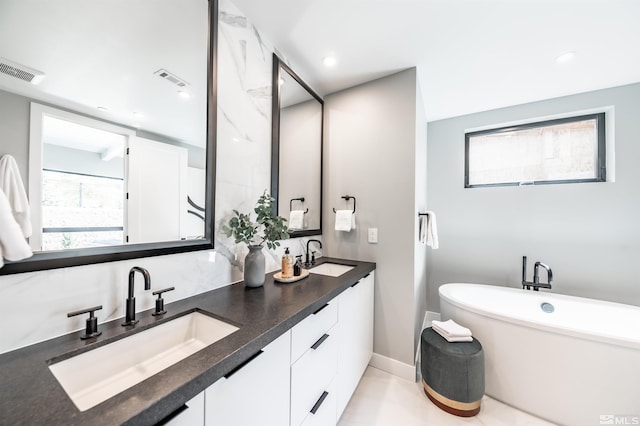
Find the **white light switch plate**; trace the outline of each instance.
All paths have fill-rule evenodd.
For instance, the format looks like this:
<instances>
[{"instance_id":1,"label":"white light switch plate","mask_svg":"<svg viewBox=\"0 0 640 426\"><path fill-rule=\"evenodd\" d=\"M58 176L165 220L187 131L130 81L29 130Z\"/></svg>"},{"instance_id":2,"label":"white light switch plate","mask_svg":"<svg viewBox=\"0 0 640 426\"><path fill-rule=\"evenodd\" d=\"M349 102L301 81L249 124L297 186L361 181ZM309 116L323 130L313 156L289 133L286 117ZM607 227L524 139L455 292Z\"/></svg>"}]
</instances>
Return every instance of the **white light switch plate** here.
<instances>
[{"instance_id":1,"label":"white light switch plate","mask_svg":"<svg viewBox=\"0 0 640 426\"><path fill-rule=\"evenodd\" d=\"M378 229L376 228L368 228L368 242L371 243L378 243Z\"/></svg>"}]
</instances>

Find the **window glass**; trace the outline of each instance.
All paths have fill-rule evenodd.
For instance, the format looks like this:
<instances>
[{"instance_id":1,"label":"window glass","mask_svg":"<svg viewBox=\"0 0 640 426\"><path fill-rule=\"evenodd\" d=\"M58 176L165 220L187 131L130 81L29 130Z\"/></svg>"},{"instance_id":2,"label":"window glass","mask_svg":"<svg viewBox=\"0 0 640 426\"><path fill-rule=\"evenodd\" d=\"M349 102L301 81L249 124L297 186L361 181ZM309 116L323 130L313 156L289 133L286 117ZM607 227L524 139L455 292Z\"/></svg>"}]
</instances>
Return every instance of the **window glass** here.
<instances>
[{"instance_id":1,"label":"window glass","mask_svg":"<svg viewBox=\"0 0 640 426\"><path fill-rule=\"evenodd\" d=\"M605 180L605 152L604 113L592 115L568 118L481 131L466 134L466 146L465 187L551 183L590 182Z\"/></svg>"},{"instance_id":2,"label":"window glass","mask_svg":"<svg viewBox=\"0 0 640 426\"><path fill-rule=\"evenodd\" d=\"M82 248L106 245L123 244L123 203L123 179L86 175L48 170L43 170L43 250L57 250L71 248Z\"/></svg>"}]
</instances>

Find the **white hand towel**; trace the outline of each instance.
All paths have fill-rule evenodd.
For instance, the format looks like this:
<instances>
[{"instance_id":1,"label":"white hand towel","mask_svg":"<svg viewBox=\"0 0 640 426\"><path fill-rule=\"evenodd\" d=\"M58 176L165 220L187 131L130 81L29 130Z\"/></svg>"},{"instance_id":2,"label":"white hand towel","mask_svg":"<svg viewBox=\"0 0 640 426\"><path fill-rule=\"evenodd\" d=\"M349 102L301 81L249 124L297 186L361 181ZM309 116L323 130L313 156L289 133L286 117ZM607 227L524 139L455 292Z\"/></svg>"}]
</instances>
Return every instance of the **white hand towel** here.
<instances>
[{"instance_id":1,"label":"white hand towel","mask_svg":"<svg viewBox=\"0 0 640 426\"><path fill-rule=\"evenodd\" d=\"M9 202L3 191L0 191L0 267L3 267L2 257L12 261L18 261L32 256L32 252L30 247L27 243L18 224L15 220L11 211Z\"/></svg>"},{"instance_id":2,"label":"white hand towel","mask_svg":"<svg viewBox=\"0 0 640 426\"><path fill-rule=\"evenodd\" d=\"M4 193L13 216L15 220L19 225L25 239L32 235L32 227L30 217L30 210L28 200L16 161L12 156L7 154L0 158L0 188Z\"/></svg>"},{"instance_id":3,"label":"white hand towel","mask_svg":"<svg viewBox=\"0 0 640 426\"><path fill-rule=\"evenodd\" d=\"M427 245L432 247L432 249L438 249L439 245L437 227L436 218L435 213L431 211L427 211L426 241Z\"/></svg>"},{"instance_id":4,"label":"white hand towel","mask_svg":"<svg viewBox=\"0 0 640 426\"><path fill-rule=\"evenodd\" d=\"M289 228L295 230L304 229L304 225L305 211L303 210L293 210L290 212L289 223Z\"/></svg>"},{"instance_id":5,"label":"white hand towel","mask_svg":"<svg viewBox=\"0 0 640 426\"><path fill-rule=\"evenodd\" d=\"M420 214L422 215L419 215L419 232L418 239L420 243L425 244L427 243L427 230L428 216L424 214Z\"/></svg>"},{"instance_id":6,"label":"white hand towel","mask_svg":"<svg viewBox=\"0 0 640 426\"><path fill-rule=\"evenodd\" d=\"M341 231L350 232L351 230L356 228L355 223L355 215L352 210L336 210L335 229L337 231Z\"/></svg>"},{"instance_id":7,"label":"white hand towel","mask_svg":"<svg viewBox=\"0 0 640 426\"><path fill-rule=\"evenodd\" d=\"M472 335L471 331L467 328L460 325L451 319L444 322L438 321L432 321L432 326L435 331L441 332L452 338L461 337L471 337Z\"/></svg>"}]
</instances>

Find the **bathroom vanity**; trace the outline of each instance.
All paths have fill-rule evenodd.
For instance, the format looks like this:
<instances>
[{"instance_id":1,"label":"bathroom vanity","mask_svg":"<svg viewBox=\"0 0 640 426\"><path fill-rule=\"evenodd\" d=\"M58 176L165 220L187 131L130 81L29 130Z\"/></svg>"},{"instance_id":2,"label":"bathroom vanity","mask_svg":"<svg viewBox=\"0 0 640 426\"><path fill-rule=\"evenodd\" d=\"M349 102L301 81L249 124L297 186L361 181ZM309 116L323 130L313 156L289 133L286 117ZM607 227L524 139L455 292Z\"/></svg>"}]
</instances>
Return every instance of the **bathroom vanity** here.
<instances>
[{"instance_id":1,"label":"bathroom vanity","mask_svg":"<svg viewBox=\"0 0 640 426\"><path fill-rule=\"evenodd\" d=\"M138 322L134 327L122 327L119 320L100 324L101 337L81 341L79 331L0 355L0 424L76 424L109 425L122 424L151 425L159 423L175 425L324 425L335 424L346 406L370 359L373 347L373 311L374 263L324 258L317 262L354 266L337 276L324 275L329 268L323 268L300 281L288 284L274 282L270 272L262 288L247 288L240 282L166 305L167 314L153 317L151 310L137 313ZM90 408L81 411L64 390L49 367L92 350L130 339L132 335L147 333L156 326L163 326L194 312L213 317L234 327L230 334ZM135 357L139 350L118 352L113 358ZM107 367L96 362L95 374Z\"/></svg>"}]
</instances>

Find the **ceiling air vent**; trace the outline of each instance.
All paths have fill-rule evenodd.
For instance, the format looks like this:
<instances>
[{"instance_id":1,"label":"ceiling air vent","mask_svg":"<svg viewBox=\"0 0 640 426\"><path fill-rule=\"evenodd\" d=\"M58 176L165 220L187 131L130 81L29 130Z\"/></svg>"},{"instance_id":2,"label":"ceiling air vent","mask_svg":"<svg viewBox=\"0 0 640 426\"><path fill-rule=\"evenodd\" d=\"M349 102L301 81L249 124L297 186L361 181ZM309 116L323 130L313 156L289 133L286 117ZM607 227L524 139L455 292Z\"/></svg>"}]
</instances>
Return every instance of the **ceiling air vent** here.
<instances>
[{"instance_id":1,"label":"ceiling air vent","mask_svg":"<svg viewBox=\"0 0 640 426\"><path fill-rule=\"evenodd\" d=\"M34 84L39 84L46 75L44 73L1 57L0 58L0 73L5 74L18 79Z\"/></svg>"},{"instance_id":2,"label":"ceiling air vent","mask_svg":"<svg viewBox=\"0 0 640 426\"><path fill-rule=\"evenodd\" d=\"M186 87L189 83L164 69L160 69L153 74L156 75L182 88Z\"/></svg>"}]
</instances>

